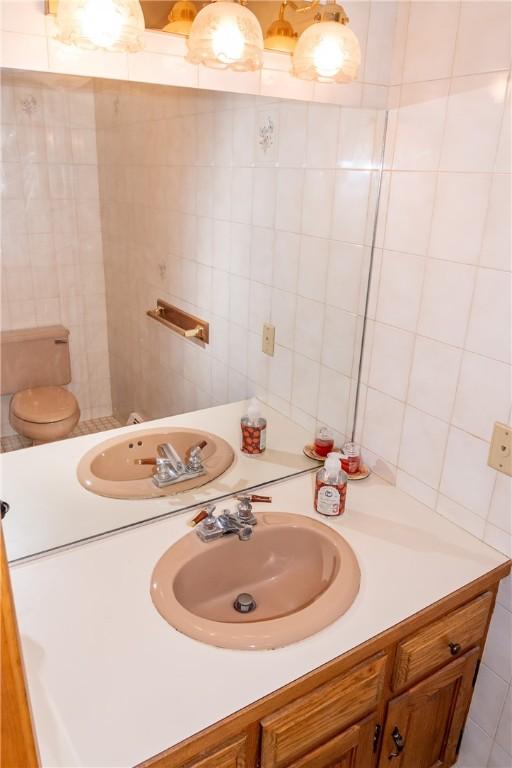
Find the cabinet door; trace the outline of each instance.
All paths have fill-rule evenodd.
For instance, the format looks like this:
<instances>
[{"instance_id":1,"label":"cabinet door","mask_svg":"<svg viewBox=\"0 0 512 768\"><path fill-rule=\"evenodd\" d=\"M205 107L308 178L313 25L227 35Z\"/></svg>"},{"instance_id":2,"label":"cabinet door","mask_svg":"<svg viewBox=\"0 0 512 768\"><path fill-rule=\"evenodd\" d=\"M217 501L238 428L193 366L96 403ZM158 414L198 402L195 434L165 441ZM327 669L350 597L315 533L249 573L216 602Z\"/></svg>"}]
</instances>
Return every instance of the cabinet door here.
<instances>
[{"instance_id":1,"label":"cabinet door","mask_svg":"<svg viewBox=\"0 0 512 768\"><path fill-rule=\"evenodd\" d=\"M246 764L246 736L244 734L233 741L215 750L215 751L201 759L196 759L190 766L190 768L245 768Z\"/></svg>"},{"instance_id":2,"label":"cabinet door","mask_svg":"<svg viewBox=\"0 0 512 768\"><path fill-rule=\"evenodd\" d=\"M480 649L476 648L390 702L385 724L379 768L446 768L455 762L460 737L473 691L473 682Z\"/></svg>"},{"instance_id":3,"label":"cabinet door","mask_svg":"<svg viewBox=\"0 0 512 768\"><path fill-rule=\"evenodd\" d=\"M292 764L287 768L371 768L378 737L377 716L373 715L353 726Z\"/></svg>"},{"instance_id":4,"label":"cabinet door","mask_svg":"<svg viewBox=\"0 0 512 768\"><path fill-rule=\"evenodd\" d=\"M247 747L247 734L243 733L237 737L216 747L209 751L201 754L192 759L185 762L177 762L175 757L171 756L166 756L151 762L151 768L248 768Z\"/></svg>"},{"instance_id":5,"label":"cabinet door","mask_svg":"<svg viewBox=\"0 0 512 768\"><path fill-rule=\"evenodd\" d=\"M357 666L348 672L338 676L273 713L262 720L261 757L262 768L287 768L304 755L310 755L315 749L346 730L350 724L360 722L362 718L377 709L383 687L386 662L386 657L380 654Z\"/></svg>"}]
</instances>

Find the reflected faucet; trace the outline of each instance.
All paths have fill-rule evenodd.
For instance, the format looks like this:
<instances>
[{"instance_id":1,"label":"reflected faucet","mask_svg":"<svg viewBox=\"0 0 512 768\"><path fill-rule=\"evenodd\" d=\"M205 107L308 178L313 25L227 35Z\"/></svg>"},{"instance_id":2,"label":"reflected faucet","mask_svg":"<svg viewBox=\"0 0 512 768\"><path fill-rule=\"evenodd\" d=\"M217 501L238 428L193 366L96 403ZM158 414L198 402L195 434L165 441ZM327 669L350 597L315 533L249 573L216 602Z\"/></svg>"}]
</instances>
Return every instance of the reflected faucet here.
<instances>
[{"instance_id":1,"label":"reflected faucet","mask_svg":"<svg viewBox=\"0 0 512 768\"><path fill-rule=\"evenodd\" d=\"M186 462L185 464L178 452L170 442L162 443L157 446L157 455L155 459L136 459L134 463L141 464L146 464L150 463L156 465L156 469L152 479L154 484L159 488L168 486L174 483L194 478L207 473L202 462L202 450L207 444L205 440L188 449Z\"/></svg>"}]
</instances>

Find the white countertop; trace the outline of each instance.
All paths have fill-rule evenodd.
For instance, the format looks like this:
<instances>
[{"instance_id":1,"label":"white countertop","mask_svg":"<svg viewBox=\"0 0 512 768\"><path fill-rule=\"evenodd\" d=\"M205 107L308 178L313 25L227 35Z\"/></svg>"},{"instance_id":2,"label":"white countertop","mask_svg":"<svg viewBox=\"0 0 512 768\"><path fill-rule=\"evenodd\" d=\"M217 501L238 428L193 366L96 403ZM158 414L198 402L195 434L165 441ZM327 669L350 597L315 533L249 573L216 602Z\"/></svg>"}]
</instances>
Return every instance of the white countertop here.
<instances>
[{"instance_id":1,"label":"white countertop","mask_svg":"<svg viewBox=\"0 0 512 768\"><path fill-rule=\"evenodd\" d=\"M240 490L274 481L316 467L317 463L307 458L301 451L312 436L303 428L265 404L261 405L263 414L267 419L267 449L263 454L249 457L240 451L240 417L246 414L249 400L146 422L142 424L88 435L0 455L1 498L10 504L11 509L4 521L4 532L8 557L11 561L88 538L212 500L234 494ZM218 435L228 441L235 450L235 460L227 471L207 485L172 496L137 501L106 498L93 494L80 485L75 470L83 455L94 446L119 435L136 433L149 429L170 426L202 429Z\"/></svg>"},{"instance_id":2,"label":"white countertop","mask_svg":"<svg viewBox=\"0 0 512 768\"><path fill-rule=\"evenodd\" d=\"M346 515L335 520L320 518L340 531L356 552L362 572L361 590L348 612L327 628L305 640L275 651L241 651L225 650L202 644L177 632L156 612L149 594L150 575L157 560L171 544L191 529L186 526L190 515L178 515L12 567L11 574L34 715L43 767L128 767L154 755L349 650L506 562L506 557L380 479L374 476L349 486ZM272 486L273 503L264 507L316 516L312 510L313 475L309 473Z\"/></svg>"}]
</instances>

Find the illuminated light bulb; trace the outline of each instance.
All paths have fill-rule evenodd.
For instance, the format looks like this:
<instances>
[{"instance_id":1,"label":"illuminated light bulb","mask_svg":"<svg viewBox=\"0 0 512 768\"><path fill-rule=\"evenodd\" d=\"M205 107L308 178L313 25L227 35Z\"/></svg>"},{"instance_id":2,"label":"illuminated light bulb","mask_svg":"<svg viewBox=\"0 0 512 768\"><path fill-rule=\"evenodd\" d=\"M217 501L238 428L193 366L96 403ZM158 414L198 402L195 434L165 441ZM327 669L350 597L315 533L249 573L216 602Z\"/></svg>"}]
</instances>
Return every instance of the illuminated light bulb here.
<instances>
[{"instance_id":1,"label":"illuminated light bulb","mask_svg":"<svg viewBox=\"0 0 512 768\"><path fill-rule=\"evenodd\" d=\"M240 71L249 71L261 68L262 64L263 38L261 27L255 15L245 7L232 0L215 0L200 10L194 20L187 43L188 52L187 60L193 63L221 69L229 68Z\"/></svg>"},{"instance_id":2,"label":"illuminated light bulb","mask_svg":"<svg viewBox=\"0 0 512 768\"><path fill-rule=\"evenodd\" d=\"M99 48L112 51L133 52L143 49L143 34L145 27L144 18L139 0L59 0L56 21L58 31L57 38L62 42L88 49Z\"/></svg>"},{"instance_id":3,"label":"illuminated light bulb","mask_svg":"<svg viewBox=\"0 0 512 768\"><path fill-rule=\"evenodd\" d=\"M213 51L216 57L222 62L228 64L238 61L242 58L244 51L245 43L243 34L235 23L229 19L221 23L213 35L212 42Z\"/></svg>"},{"instance_id":4,"label":"illuminated light bulb","mask_svg":"<svg viewBox=\"0 0 512 768\"><path fill-rule=\"evenodd\" d=\"M84 35L96 46L102 48L110 48L118 42L121 36L124 18L118 9L111 0L87 0L86 4L77 12L79 16L80 21Z\"/></svg>"},{"instance_id":5,"label":"illuminated light bulb","mask_svg":"<svg viewBox=\"0 0 512 768\"><path fill-rule=\"evenodd\" d=\"M342 68L345 57L344 52L337 41L330 38L323 38L313 51L313 59L315 67L319 75L323 78L332 78L336 76Z\"/></svg>"},{"instance_id":6,"label":"illuminated light bulb","mask_svg":"<svg viewBox=\"0 0 512 768\"><path fill-rule=\"evenodd\" d=\"M323 18L328 19L314 23L303 32L298 41L293 54L293 74L302 79L330 83L349 83L357 78L361 59L360 45L356 36L347 26L348 20L341 6L331 6L329 12L325 12Z\"/></svg>"}]
</instances>

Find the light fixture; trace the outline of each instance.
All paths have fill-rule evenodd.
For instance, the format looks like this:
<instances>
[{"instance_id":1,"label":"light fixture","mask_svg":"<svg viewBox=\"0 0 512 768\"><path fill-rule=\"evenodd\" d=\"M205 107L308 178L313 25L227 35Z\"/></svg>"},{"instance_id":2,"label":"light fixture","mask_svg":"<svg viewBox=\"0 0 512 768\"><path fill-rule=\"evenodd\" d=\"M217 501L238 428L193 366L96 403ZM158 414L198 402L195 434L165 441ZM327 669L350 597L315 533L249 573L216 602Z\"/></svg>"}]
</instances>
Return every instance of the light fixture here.
<instances>
[{"instance_id":1,"label":"light fixture","mask_svg":"<svg viewBox=\"0 0 512 768\"><path fill-rule=\"evenodd\" d=\"M99 48L111 51L132 52L141 50L143 46L144 18L139 0L58 0L56 21L58 30L57 38L62 42L89 49Z\"/></svg>"},{"instance_id":2,"label":"light fixture","mask_svg":"<svg viewBox=\"0 0 512 768\"><path fill-rule=\"evenodd\" d=\"M187 41L188 51L187 59L193 63L201 63L209 67L242 71L258 70L262 65L263 37L261 27L257 18L251 11L235 0L214 0L198 13L192 25L190 35Z\"/></svg>"},{"instance_id":3,"label":"light fixture","mask_svg":"<svg viewBox=\"0 0 512 768\"><path fill-rule=\"evenodd\" d=\"M284 0L280 5L278 19L272 22L266 33L264 41L264 45L266 49L275 50L291 54L295 47L297 39L297 34L294 30L292 24L284 18L284 15L288 4L287 0ZM295 2L290 2L291 7L296 9Z\"/></svg>"},{"instance_id":4,"label":"light fixture","mask_svg":"<svg viewBox=\"0 0 512 768\"><path fill-rule=\"evenodd\" d=\"M361 59L360 47L357 37L348 27L349 20L343 8L330 1L320 15L320 19L305 30L299 39L293 54L293 74L301 79L312 80L328 83L345 83L352 82L357 77Z\"/></svg>"},{"instance_id":5,"label":"light fixture","mask_svg":"<svg viewBox=\"0 0 512 768\"><path fill-rule=\"evenodd\" d=\"M178 0L174 4L168 17L169 22L163 29L164 32L185 35L189 35L191 30L192 25L197 13L195 4L189 0Z\"/></svg>"}]
</instances>

